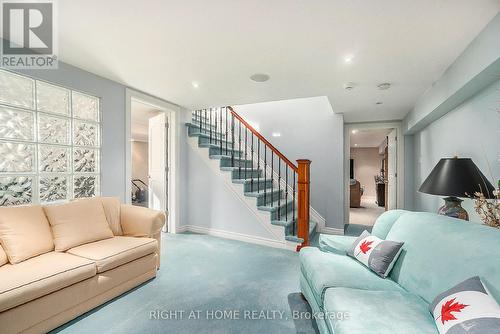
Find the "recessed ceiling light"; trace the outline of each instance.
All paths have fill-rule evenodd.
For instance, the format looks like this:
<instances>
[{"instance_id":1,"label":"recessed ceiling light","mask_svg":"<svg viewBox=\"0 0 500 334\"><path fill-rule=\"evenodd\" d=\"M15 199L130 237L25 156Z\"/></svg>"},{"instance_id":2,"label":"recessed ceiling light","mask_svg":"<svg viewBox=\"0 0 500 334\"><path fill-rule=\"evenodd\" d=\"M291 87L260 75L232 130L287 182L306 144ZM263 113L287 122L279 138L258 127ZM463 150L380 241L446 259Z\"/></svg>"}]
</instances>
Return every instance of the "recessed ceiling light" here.
<instances>
[{"instance_id":1,"label":"recessed ceiling light","mask_svg":"<svg viewBox=\"0 0 500 334\"><path fill-rule=\"evenodd\" d=\"M351 132L353 134L355 134L359 131L357 129L353 129Z\"/></svg>"},{"instance_id":2,"label":"recessed ceiling light","mask_svg":"<svg viewBox=\"0 0 500 334\"><path fill-rule=\"evenodd\" d=\"M390 88L391 86L391 84L386 82L387 83L382 83L377 86L379 90L386 90Z\"/></svg>"},{"instance_id":3,"label":"recessed ceiling light","mask_svg":"<svg viewBox=\"0 0 500 334\"><path fill-rule=\"evenodd\" d=\"M380 101L379 101L375 103L377 104L375 105L381 105L384 103Z\"/></svg>"},{"instance_id":4,"label":"recessed ceiling light","mask_svg":"<svg viewBox=\"0 0 500 334\"><path fill-rule=\"evenodd\" d=\"M344 58L344 62L347 64L353 63L352 62L354 58L354 56L350 54L351 55L346 55Z\"/></svg>"},{"instance_id":5,"label":"recessed ceiling light","mask_svg":"<svg viewBox=\"0 0 500 334\"><path fill-rule=\"evenodd\" d=\"M191 83L193 88L199 88L199 83L195 81L194 81Z\"/></svg>"},{"instance_id":6,"label":"recessed ceiling light","mask_svg":"<svg viewBox=\"0 0 500 334\"><path fill-rule=\"evenodd\" d=\"M343 85L343 86L345 90L350 90L354 89L355 85L355 84L351 82L348 82Z\"/></svg>"},{"instance_id":7,"label":"recessed ceiling light","mask_svg":"<svg viewBox=\"0 0 500 334\"><path fill-rule=\"evenodd\" d=\"M272 136L275 137L279 137L282 135L280 133L276 132L272 133Z\"/></svg>"},{"instance_id":8,"label":"recessed ceiling light","mask_svg":"<svg viewBox=\"0 0 500 334\"><path fill-rule=\"evenodd\" d=\"M261 73L257 73L250 76L250 79L255 82L265 82L269 80L270 78L270 76L266 74Z\"/></svg>"}]
</instances>

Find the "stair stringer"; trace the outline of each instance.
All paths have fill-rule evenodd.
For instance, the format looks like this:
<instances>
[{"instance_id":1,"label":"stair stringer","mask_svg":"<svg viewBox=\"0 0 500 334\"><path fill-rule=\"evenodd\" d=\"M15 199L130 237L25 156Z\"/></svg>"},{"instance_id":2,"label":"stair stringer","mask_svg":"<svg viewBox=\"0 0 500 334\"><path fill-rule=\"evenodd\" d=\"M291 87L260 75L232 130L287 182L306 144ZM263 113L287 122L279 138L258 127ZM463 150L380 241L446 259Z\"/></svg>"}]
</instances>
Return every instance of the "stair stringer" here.
<instances>
[{"instance_id":1,"label":"stair stringer","mask_svg":"<svg viewBox=\"0 0 500 334\"><path fill-rule=\"evenodd\" d=\"M199 147L198 142L198 136L193 137L188 137L188 144L193 150L212 171L222 180L224 184L230 191L234 193L235 197L242 202L255 217L258 223L268 231L272 235L277 239L271 241L273 242L266 243L266 245L277 248L289 249L295 251L299 243L289 241L285 239L285 227L274 225L270 223L271 219L271 213L257 209L257 198L244 196L244 185L235 183L232 182L232 172L228 171L224 171L220 169L220 159L211 159L209 156L209 148Z\"/></svg>"}]
</instances>

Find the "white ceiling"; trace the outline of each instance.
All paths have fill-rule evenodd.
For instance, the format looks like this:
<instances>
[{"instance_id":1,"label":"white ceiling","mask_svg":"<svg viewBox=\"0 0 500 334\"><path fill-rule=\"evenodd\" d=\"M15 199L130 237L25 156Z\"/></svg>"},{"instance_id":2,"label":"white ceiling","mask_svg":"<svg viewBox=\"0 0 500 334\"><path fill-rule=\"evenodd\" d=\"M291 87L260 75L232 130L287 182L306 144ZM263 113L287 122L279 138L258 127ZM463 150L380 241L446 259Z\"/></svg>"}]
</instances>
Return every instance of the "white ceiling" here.
<instances>
[{"instance_id":1,"label":"white ceiling","mask_svg":"<svg viewBox=\"0 0 500 334\"><path fill-rule=\"evenodd\" d=\"M229 104L241 104L313 96L328 96L335 112L343 112L347 122L400 119L410 110L419 96L432 84L500 10L500 0L309 0L254 0L250 1L220 0L144 0L73 0L59 2L59 50L61 60L188 108ZM253 83L248 77L255 73L266 73L272 77L267 83ZM388 91L376 90L376 84L389 81L394 86ZM353 82L358 85L352 92L343 89L344 82ZM350 65L343 62L346 55L354 56ZM192 82L197 82L200 86L194 89ZM374 105L379 100L383 105Z\"/></svg>"},{"instance_id":2,"label":"white ceiling","mask_svg":"<svg viewBox=\"0 0 500 334\"><path fill-rule=\"evenodd\" d=\"M149 119L159 114L161 111L156 108L144 103L132 99L131 108L131 139L135 141L140 141L147 142L148 140Z\"/></svg>"},{"instance_id":3,"label":"white ceiling","mask_svg":"<svg viewBox=\"0 0 500 334\"><path fill-rule=\"evenodd\" d=\"M354 134L351 130L350 139L350 146L354 148L379 147L385 139L387 135L392 129L356 129Z\"/></svg>"}]
</instances>

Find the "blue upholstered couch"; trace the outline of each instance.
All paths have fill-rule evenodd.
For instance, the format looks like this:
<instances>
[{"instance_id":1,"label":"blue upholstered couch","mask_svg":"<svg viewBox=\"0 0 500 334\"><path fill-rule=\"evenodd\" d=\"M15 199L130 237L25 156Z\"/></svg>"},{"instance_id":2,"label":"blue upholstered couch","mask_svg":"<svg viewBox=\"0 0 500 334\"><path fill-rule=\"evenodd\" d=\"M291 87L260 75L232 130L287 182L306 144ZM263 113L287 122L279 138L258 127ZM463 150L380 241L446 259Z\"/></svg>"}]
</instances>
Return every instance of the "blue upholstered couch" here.
<instances>
[{"instance_id":1,"label":"blue upholstered couch","mask_svg":"<svg viewBox=\"0 0 500 334\"><path fill-rule=\"evenodd\" d=\"M315 314L319 330L322 334L375 333L436 334L437 330L432 316L428 310L428 305L439 294L468 278L478 275L496 300L500 302L500 230L482 225L430 213L413 212L394 210L385 213L379 217L373 229L372 233L382 239L404 241L403 250L388 278L383 279L355 260L344 254L356 237L320 235L320 248L312 247L303 248L300 253L301 265L301 290Z\"/></svg>"}]
</instances>

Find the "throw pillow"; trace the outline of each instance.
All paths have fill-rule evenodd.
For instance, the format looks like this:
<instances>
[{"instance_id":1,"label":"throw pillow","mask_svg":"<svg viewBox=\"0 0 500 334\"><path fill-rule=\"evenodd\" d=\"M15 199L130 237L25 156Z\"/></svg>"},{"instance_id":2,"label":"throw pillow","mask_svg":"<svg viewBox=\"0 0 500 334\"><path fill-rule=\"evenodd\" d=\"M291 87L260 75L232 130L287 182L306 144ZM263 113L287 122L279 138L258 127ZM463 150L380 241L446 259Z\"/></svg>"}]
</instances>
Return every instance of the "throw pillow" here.
<instances>
[{"instance_id":1,"label":"throw pillow","mask_svg":"<svg viewBox=\"0 0 500 334\"><path fill-rule=\"evenodd\" d=\"M74 201L66 204L45 206L44 209L49 220L53 232L55 248L56 251L65 251L69 249L80 245L113 237L113 233L109 227L101 200L97 198L81 201Z\"/></svg>"},{"instance_id":2,"label":"throw pillow","mask_svg":"<svg viewBox=\"0 0 500 334\"><path fill-rule=\"evenodd\" d=\"M0 208L0 240L3 248L11 264L16 264L33 257L52 251L54 246L51 229L43 210L41 206L37 205L31 206L9 207Z\"/></svg>"},{"instance_id":3,"label":"throw pillow","mask_svg":"<svg viewBox=\"0 0 500 334\"><path fill-rule=\"evenodd\" d=\"M491 296L478 276L467 279L454 287L438 295L430 305L429 309L433 316L440 334L496 334L500 332L500 307L497 303Z\"/></svg>"},{"instance_id":4,"label":"throw pillow","mask_svg":"<svg viewBox=\"0 0 500 334\"><path fill-rule=\"evenodd\" d=\"M403 243L394 241L383 240L371 234L365 230L354 242L348 251L347 254L361 262L381 277L386 278L392 269L402 249Z\"/></svg>"}]
</instances>

